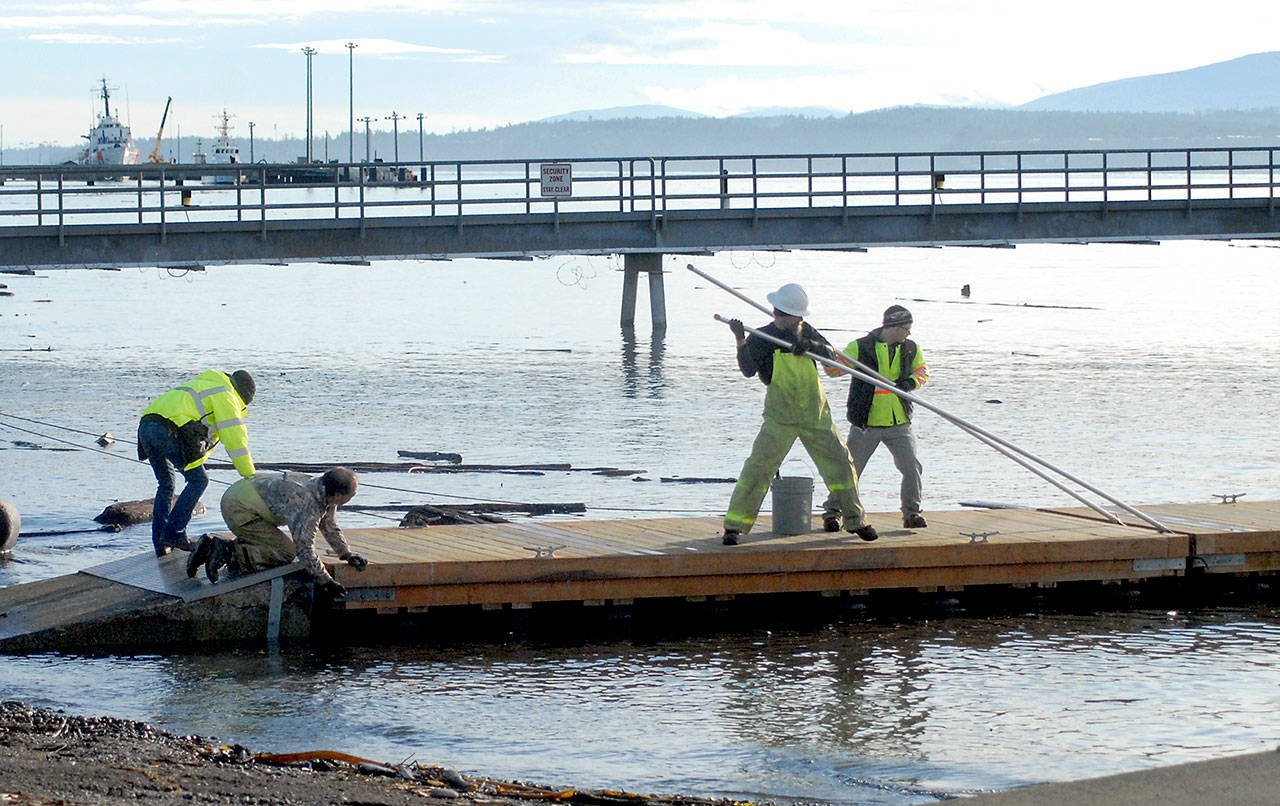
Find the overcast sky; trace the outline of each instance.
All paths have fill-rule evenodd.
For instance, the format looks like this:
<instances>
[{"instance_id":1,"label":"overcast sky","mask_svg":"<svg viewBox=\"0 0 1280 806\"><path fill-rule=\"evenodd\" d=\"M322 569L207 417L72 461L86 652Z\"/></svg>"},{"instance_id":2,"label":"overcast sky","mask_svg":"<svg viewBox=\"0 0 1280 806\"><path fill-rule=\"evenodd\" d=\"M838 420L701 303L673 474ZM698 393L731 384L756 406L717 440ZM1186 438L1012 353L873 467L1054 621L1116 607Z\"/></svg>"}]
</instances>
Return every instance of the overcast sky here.
<instances>
[{"instance_id":1,"label":"overcast sky","mask_svg":"<svg viewBox=\"0 0 1280 806\"><path fill-rule=\"evenodd\" d=\"M169 131L192 137L212 132L215 112L225 106L240 137L253 120L256 137L301 136L305 132L306 44L319 50L312 60L315 132L345 133L348 123L348 41L354 42L355 117L376 117L374 126L390 130L392 112L406 116L399 128L416 131L419 112L429 133L501 125L586 109L658 103L719 116L759 107L817 105L853 112L908 103L1011 105L1065 89L1131 76L1178 70L1280 48L1280 3L1231 0L1192 5L1104 0L1053 3L1030 0L886 0L831 2L793 0L176 0L0 0L1 121L6 148L45 142L72 146L91 126L100 104L93 89L103 75L118 89L113 98L141 145L154 138L166 97L174 97Z\"/></svg>"}]
</instances>

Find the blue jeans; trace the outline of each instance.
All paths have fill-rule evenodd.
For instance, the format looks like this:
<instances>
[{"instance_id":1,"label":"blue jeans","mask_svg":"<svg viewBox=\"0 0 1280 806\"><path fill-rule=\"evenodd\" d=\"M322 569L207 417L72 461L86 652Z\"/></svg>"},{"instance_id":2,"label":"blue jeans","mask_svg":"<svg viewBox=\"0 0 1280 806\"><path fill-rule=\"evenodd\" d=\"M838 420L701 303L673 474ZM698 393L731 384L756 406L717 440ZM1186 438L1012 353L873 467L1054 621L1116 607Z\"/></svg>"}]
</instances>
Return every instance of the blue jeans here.
<instances>
[{"instance_id":1,"label":"blue jeans","mask_svg":"<svg viewBox=\"0 0 1280 806\"><path fill-rule=\"evenodd\" d=\"M202 465L183 471L181 443L171 425L151 419L140 422L138 433L138 445L148 458L157 482L157 490L153 507L152 533L154 545L158 548L164 543L185 532L195 506L208 485L208 477ZM182 473L186 483L176 502L171 505L175 484L175 470Z\"/></svg>"}]
</instances>

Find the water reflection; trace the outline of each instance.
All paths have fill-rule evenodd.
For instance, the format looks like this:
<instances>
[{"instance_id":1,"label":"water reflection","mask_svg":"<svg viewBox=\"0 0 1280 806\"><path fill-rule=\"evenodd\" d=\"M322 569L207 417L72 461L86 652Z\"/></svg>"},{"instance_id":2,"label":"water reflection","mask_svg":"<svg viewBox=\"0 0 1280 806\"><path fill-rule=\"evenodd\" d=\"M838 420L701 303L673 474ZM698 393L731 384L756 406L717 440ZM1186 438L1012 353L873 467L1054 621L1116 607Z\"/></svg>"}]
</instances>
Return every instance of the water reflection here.
<instances>
[{"instance_id":1,"label":"water reflection","mask_svg":"<svg viewBox=\"0 0 1280 806\"><path fill-rule=\"evenodd\" d=\"M557 646L532 644L359 647L321 651L290 646L277 654L251 649L204 654L0 657L7 697L110 715L146 718L169 730L213 735L263 750L335 749L385 761L413 757L498 776L577 785L741 797L801 797L835 803L920 803L939 795L1088 776L1261 749L1280 735L1273 699L1280 675L1269 648L1280 639L1280 613L1272 602L1244 608L1214 608L1186 616L1161 610L947 617L873 620L859 616L806 628L759 629L702 636Z\"/></svg>"},{"instance_id":2,"label":"water reflection","mask_svg":"<svg viewBox=\"0 0 1280 806\"><path fill-rule=\"evenodd\" d=\"M642 346L637 338L634 327L623 327L621 331L621 347L622 395L627 398L645 397L651 399L662 399L667 385L663 375L663 361L665 353L665 327L656 327L649 338L647 359L641 368L640 353Z\"/></svg>"}]
</instances>

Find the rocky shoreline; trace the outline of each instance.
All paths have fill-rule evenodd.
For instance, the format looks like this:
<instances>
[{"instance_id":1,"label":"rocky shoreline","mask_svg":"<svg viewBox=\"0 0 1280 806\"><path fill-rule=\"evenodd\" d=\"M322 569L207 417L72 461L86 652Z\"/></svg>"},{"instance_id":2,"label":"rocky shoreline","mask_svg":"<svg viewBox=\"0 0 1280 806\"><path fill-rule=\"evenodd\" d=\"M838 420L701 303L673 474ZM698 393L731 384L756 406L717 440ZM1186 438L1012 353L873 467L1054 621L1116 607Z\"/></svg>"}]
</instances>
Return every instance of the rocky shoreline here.
<instances>
[{"instance_id":1,"label":"rocky shoreline","mask_svg":"<svg viewBox=\"0 0 1280 806\"><path fill-rule=\"evenodd\" d=\"M0 707L0 803L94 806L131 801L167 806L182 804L357 804L384 805L442 803L514 805L543 801L576 804L678 804L726 806L734 801L677 796L659 797L604 790L581 790L465 776L453 770L413 763L387 764L325 750L288 754L261 753L196 735L179 736L142 722L106 717L86 717L5 700Z\"/></svg>"}]
</instances>

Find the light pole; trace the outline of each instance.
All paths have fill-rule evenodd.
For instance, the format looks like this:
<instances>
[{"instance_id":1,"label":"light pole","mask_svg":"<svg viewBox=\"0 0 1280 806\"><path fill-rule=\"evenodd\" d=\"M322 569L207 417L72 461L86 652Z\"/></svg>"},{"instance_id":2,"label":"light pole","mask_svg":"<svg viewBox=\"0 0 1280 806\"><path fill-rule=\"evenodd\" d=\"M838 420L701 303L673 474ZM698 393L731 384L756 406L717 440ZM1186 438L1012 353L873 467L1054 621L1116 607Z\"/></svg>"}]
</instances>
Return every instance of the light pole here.
<instances>
[{"instance_id":1,"label":"light pole","mask_svg":"<svg viewBox=\"0 0 1280 806\"><path fill-rule=\"evenodd\" d=\"M398 120L403 118L406 116L400 116L393 110L392 114L384 118L393 121L394 162L399 165L398 150Z\"/></svg>"},{"instance_id":2,"label":"light pole","mask_svg":"<svg viewBox=\"0 0 1280 806\"><path fill-rule=\"evenodd\" d=\"M249 132L249 139L250 161L251 163L255 162L254 157L254 138L253 133L255 125L253 121L248 122Z\"/></svg>"},{"instance_id":3,"label":"light pole","mask_svg":"<svg viewBox=\"0 0 1280 806\"><path fill-rule=\"evenodd\" d=\"M420 148L419 161L420 163L424 162L424 149L423 126L423 122L425 117L423 113L419 112L416 116L419 124L419 144Z\"/></svg>"},{"instance_id":4,"label":"light pole","mask_svg":"<svg viewBox=\"0 0 1280 806\"><path fill-rule=\"evenodd\" d=\"M353 154L354 144L354 96L353 59L354 49L358 46L357 43L348 41L345 45L349 52L349 159L349 163L354 163L354 158Z\"/></svg>"},{"instance_id":5,"label":"light pole","mask_svg":"<svg viewBox=\"0 0 1280 806\"><path fill-rule=\"evenodd\" d=\"M358 120L365 123L366 133L366 148L365 161L366 163L370 162L370 131L369 126L373 118L369 116L366 116Z\"/></svg>"},{"instance_id":6,"label":"light pole","mask_svg":"<svg viewBox=\"0 0 1280 806\"><path fill-rule=\"evenodd\" d=\"M306 161L309 165L312 161L312 56L318 52L314 47L304 46L301 51L306 57Z\"/></svg>"}]
</instances>

